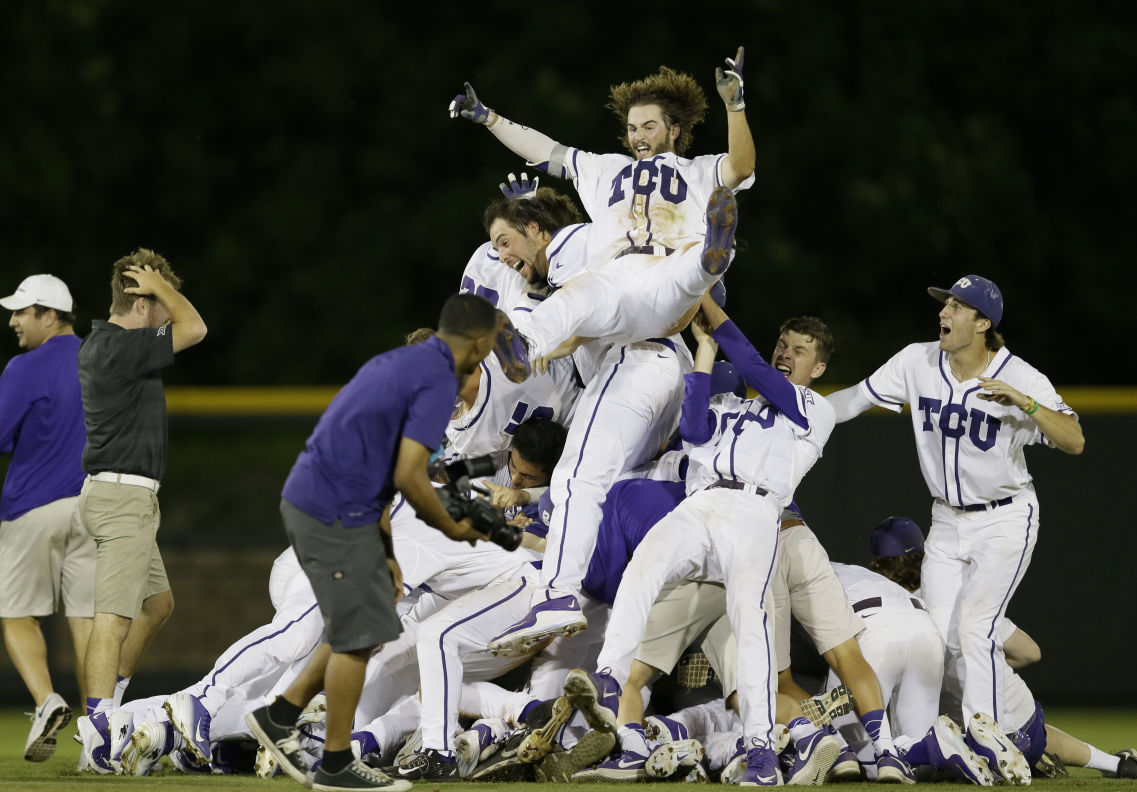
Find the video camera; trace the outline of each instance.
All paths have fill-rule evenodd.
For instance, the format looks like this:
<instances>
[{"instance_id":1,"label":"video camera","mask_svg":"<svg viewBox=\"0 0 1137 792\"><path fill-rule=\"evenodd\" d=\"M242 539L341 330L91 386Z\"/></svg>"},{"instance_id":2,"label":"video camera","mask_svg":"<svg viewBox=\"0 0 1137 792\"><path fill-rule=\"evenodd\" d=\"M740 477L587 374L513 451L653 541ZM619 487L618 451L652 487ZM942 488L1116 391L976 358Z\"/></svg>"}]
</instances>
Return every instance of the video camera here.
<instances>
[{"instance_id":1,"label":"video camera","mask_svg":"<svg viewBox=\"0 0 1137 792\"><path fill-rule=\"evenodd\" d=\"M440 467L431 472L433 477L444 485L435 492L451 517L456 521L469 517L476 530L483 534L492 542L509 551L517 550L521 543L522 529L508 524L502 511L483 498L479 498L476 493L481 491L471 483L471 479L494 475L498 466L491 454L486 456L462 459Z\"/></svg>"}]
</instances>

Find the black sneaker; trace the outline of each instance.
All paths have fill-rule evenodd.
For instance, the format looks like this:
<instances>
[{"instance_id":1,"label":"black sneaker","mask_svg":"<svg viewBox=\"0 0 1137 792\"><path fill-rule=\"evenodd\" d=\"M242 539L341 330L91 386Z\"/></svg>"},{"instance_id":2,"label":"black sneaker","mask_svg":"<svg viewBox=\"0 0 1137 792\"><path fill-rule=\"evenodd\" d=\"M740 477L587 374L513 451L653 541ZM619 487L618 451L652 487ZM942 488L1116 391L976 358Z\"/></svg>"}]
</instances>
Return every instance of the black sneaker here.
<instances>
[{"instance_id":1,"label":"black sneaker","mask_svg":"<svg viewBox=\"0 0 1137 792\"><path fill-rule=\"evenodd\" d=\"M245 721L253 734L265 749L276 761L279 767L296 781L307 786L308 782L308 771L300 743L301 734L295 726L283 726L273 721L269 714L269 708L267 705L245 714Z\"/></svg>"},{"instance_id":2,"label":"black sneaker","mask_svg":"<svg viewBox=\"0 0 1137 792\"><path fill-rule=\"evenodd\" d=\"M368 766L358 759L356 759L339 771L334 773L327 772L321 764L311 779L311 789L326 792L335 792L339 790L353 790L357 792L407 792L413 785L407 780L391 778L380 770Z\"/></svg>"},{"instance_id":3,"label":"black sneaker","mask_svg":"<svg viewBox=\"0 0 1137 792\"><path fill-rule=\"evenodd\" d=\"M426 780L439 781L460 780L459 766L456 758L443 756L440 752L434 749L426 749L412 754L399 764L390 767L384 768L384 772L394 779L404 779L408 781Z\"/></svg>"},{"instance_id":4,"label":"black sneaker","mask_svg":"<svg viewBox=\"0 0 1137 792\"><path fill-rule=\"evenodd\" d=\"M1131 749L1115 754L1120 758L1118 769L1115 775L1116 778L1133 779L1137 779L1137 756Z\"/></svg>"},{"instance_id":5,"label":"black sneaker","mask_svg":"<svg viewBox=\"0 0 1137 792\"><path fill-rule=\"evenodd\" d=\"M518 753L521 744L531 731L528 727L515 730L505 741L499 751L477 766L470 776L470 780L485 781L512 781L531 782L536 780L534 765L522 762Z\"/></svg>"}]
</instances>

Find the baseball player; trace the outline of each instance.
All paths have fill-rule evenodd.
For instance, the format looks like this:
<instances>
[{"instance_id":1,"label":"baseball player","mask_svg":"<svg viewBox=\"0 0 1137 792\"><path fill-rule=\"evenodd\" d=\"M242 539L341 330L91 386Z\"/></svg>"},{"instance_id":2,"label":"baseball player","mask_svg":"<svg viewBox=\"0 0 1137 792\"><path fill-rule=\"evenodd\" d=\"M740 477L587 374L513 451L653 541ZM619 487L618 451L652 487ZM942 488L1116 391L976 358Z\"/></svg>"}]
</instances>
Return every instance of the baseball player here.
<instances>
[{"instance_id":1,"label":"baseball player","mask_svg":"<svg viewBox=\"0 0 1137 792\"><path fill-rule=\"evenodd\" d=\"M24 354L11 357L0 376L0 453L12 453L0 498L0 614L6 647L35 703L31 729L24 748L26 761L46 761L55 751L57 733L71 720L71 710L52 685L40 619L63 607L73 639L80 690L83 685L83 660L92 623L95 544L78 519L77 500L84 478L80 463L85 436L76 354L81 340L74 333L73 299L65 283L52 275L38 274L24 279L14 293L0 300L0 306L12 312L9 323Z\"/></svg>"},{"instance_id":2,"label":"baseball player","mask_svg":"<svg viewBox=\"0 0 1137 792\"><path fill-rule=\"evenodd\" d=\"M986 278L968 274L947 289L929 288L929 294L944 305L939 314L939 341L908 345L860 384L830 396L840 423L876 405L896 411L909 404L921 470L933 499L932 522L922 567L922 592L930 614L945 637L948 649L946 672L950 694L961 698L964 723L979 718L1001 723L1006 715L1004 653L996 628L1029 564L1039 531L1039 506L1022 451L1026 445L1042 443L1076 455L1084 449L1084 438L1076 416L1041 372L1010 353L996 329L1003 315L1003 298L997 286Z\"/></svg>"},{"instance_id":3,"label":"baseball player","mask_svg":"<svg viewBox=\"0 0 1137 792\"><path fill-rule=\"evenodd\" d=\"M785 337L778 342L802 347L801 361L787 376L767 364L720 309L706 296L701 303L708 329L695 329L699 345L695 372L688 376L680 429L685 441L692 444L686 482L688 497L652 529L636 551L617 594L603 648L594 674L575 669L566 679L565 692L594 728L615 731L617 698L626 679L651 606L664 584L675 579L723 580L727 590L727 611L738 645L738 695L747 751L743 784L774 785L781 781L772 739L776 678L769 622L769 583L773 574L781 509L789 502L798 483L817 460L832 428L832 408L807 386L824 368L812 339ZM718 343L758 397L744 400L730 395L709 407L709 374Z\"/></svg>"}]
</instances>

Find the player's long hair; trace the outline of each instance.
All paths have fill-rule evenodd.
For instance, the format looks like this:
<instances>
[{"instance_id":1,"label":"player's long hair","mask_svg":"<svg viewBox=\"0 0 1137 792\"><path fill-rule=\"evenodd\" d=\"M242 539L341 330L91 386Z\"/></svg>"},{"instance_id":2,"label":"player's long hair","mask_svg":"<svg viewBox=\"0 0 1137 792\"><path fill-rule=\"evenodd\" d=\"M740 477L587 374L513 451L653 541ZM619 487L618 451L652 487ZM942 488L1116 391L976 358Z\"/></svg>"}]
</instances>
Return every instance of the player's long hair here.
<instances>
[{"instance_id":1,"label":"player's long hair","mask_svg":"<svg viewBox=\"0 0 1137 792\"><path fill-rule=\"evenodd\" d=\"M921 566L924 555L922 551L894 557L874 557L869 565L869 569L891 580L912 593L921 587Z\"/></svg>"},{"instance_id":2,"label":"player's long hair","mask_svg":"<svg viewBox=\"0 0 1137 792\"><path fill-rule=\"evenodd\" d=\"M613 112L621 124L626 124L630 109L635 106L654 104L659 105L663 113L664 120L668 125L677 124L681 131L675 143L675 153L683 157L693 142L692 128L705 120L708 105L705 93L692 76L678 72L661 65L657 73L631 83L623 83L610 87L610 102L605 106ZM620 139L625 147L629 148L626 132Z\"/></svg>"},{"instance_id":3,"label":"player's long hair","mask_svg":"<svg viewBox=\"0 0 1137 792\"><path fill-rule=\"evenodd\" d=\"M511 199L501 198L490 204L484 211L483 219L485 231L489 235L492 224L499 218L504 220L522 234L530 222L536 222L540 230L551 234L565 226L583 222L583 215L570 197L551 188L543 187L538 189L533 198Z\"/></svg>"},{"instance_id":4,"label":"player's long hair","mask_svg":"<svg viewBox=\"0 0 1137 792\"><path fill-rule=\"evenodd\" d=\"M143 267L148 265L160 274L176 290L180 290L182 281L173 271L169 262L160 255L149 249L140 248L129 255L119 259L113 264L111 283L112 295L111 314L119 316L129 313L141 295L125 293L125 288L138 286L137 281L125 272L132 265ZM154 300L153 296L145 299Z\"/></svg>"}]
</instances>

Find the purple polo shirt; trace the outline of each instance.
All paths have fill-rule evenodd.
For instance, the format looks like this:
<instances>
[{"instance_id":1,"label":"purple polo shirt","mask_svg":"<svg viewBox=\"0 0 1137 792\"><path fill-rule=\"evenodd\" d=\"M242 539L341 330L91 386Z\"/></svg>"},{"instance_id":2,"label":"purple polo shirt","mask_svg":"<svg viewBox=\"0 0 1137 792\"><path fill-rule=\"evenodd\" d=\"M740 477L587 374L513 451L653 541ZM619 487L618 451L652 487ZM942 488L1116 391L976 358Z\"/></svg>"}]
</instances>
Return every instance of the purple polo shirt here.
<instances>
[{"instance_id":1,"label":"purple polo shirt","mask_svg":"<svg viewBox=\"0 0 1137 792\"><path fill-rule=\"evenodd\" d=\"M0 521L10 521L33 509L63 498L78 495L84 479L81 460L86 438L76 355L81 341L76 335L60 335L49 339L38 347L11 359L0 376L0 453L13 453L0 499Z\"/></svg>"},{"instance_id":2,"label":"purple polo shirt","mask_svg":"<svg viewBox=\"0 0 1137 792\"><path fill-rule=\"evenodd\" d=\"M321 417L285 482L282 497L300 510L328 525L340 520L346 528L377 522L384 508L394 494L393 473L401 437L407 437L430 449L439 447L456 400L458 387L453 356L448 346L436 337L420 344L393 349L369 360L334 398Z\"/></svg>"}]
</instances>

